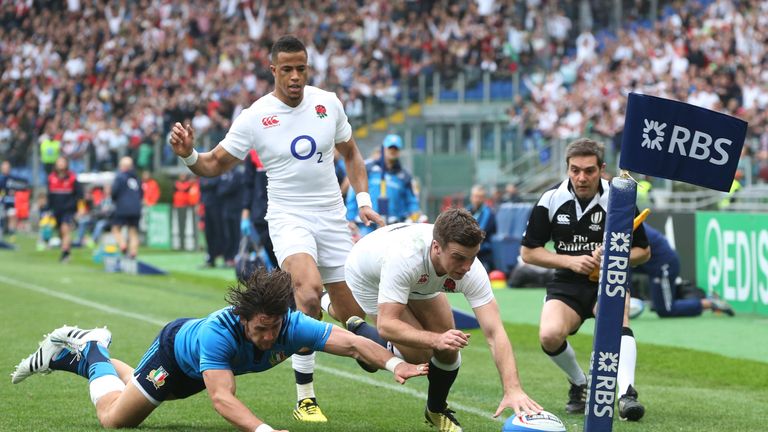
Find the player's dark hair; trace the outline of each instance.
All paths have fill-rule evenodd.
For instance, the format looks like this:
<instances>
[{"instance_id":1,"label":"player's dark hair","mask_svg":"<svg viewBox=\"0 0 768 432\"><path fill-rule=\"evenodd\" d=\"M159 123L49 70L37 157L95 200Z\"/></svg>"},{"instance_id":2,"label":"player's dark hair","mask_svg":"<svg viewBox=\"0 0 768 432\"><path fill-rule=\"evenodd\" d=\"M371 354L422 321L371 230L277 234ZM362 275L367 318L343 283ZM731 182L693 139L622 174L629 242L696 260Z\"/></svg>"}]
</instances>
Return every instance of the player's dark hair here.
<instances>
[{"instance_id":1,"label":"player's dark hair","mask_svg":"<svg viewBox=\"0 0 768 432\"><path fill-rule=\"evenodd\" d=\"M436 240L441 247L445 247L448 243L453 242L466 247L474 247L480 244L485 238L485 233L480 227L475 218L465 208L450 208L441 213L436 220L433 229L433 239Z\"/></svg>"},{"instance_id":2,"label":"player's dark hair","mask_svg":"<svg viewBox=\"0 0 768 432\"><path fill-rule=\"evenodd\" d=\"M226 297L227 302L234 307L233 313L241 318L249 320L259 313L271 316L282 316L295 304L292 284L290 274L281 270L269 272L263 267L259 267L248 276L239 279L237 285L230 288Z\"/></svg>"},{"instance_id":3,"label":"player's dark hair","mask_svg":"<svg viewBox=\"0 0 768 432\"><path fill-rule=\"evenodd\" d=\"M571 157L578 156L596 156L598 167L602 167L604 160L604 156L605 150L603 144L588 138L580 138L568 144L566 148L566 165L568 165Z\"/></svg>"},{"instance_id":4,"label":"player's dark hair","mask_svg":"<svg viewBox=\"0 0 768 432\"><path fill-rule=\"evenodd\" d=\"M281 37L273 44L271 54L271 60L272 64L276 64L278 55L281 52L293 53L298 52L302 52L307 53L305 45L296 37L291 35L286 35Z\"/></svg>"}]
</instances>

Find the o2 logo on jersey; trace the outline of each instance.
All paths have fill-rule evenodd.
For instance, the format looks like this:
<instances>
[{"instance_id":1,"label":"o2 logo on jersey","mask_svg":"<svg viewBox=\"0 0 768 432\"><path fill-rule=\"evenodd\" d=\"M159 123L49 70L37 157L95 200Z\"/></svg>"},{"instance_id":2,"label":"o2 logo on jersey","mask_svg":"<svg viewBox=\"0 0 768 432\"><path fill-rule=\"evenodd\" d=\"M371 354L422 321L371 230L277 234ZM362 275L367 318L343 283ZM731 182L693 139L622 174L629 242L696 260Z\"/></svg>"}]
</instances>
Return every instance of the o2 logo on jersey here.
<instances>
[{"instance_id":1,"label":"o2 logo on jersey","mask_svg":"<svg viewBox=\"0 0 768 432\"><path fill-rule=\"evenodd\" d=\"M317 151L317 146L315 141L310 135L302 135L295 138L291 143L291 153L297 160L307 160L316 155L318 158L316 163L323 163L322 152Z\"/></svg>"}]
</instances>

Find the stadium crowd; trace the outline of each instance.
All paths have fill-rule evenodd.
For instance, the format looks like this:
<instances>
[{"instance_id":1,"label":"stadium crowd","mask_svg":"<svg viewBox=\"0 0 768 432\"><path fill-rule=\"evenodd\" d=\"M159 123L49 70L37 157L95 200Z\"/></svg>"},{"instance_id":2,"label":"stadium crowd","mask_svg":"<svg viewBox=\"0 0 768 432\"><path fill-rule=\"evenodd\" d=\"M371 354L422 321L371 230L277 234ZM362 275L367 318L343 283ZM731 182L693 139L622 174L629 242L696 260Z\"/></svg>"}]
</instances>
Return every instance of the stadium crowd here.
<instances>
[{"instance_id":1,"label":"stadium crowd","mask_svg":"<svg viewBox=\"0 0 768 432\"><path fill-rule=\"evenodd\" d=\"M750 146L756 160L755 174L768 163L768 151L766 69L767 2L734 2L726 0L684 4L674 9L663 0L661 16L653 23L639 19L643 12L631 6L625 15L624 29L608 33L605 2L593 0L589 14L579 10L575 2L530 0L507 3L491 0L464 3L449 1L292 2L227 0L170 2L161 0L125 1L38 1L4 2L0 16L0 151L16 166L25 164L30 150L47 138L60 143L61 154L71 159L73 170L113 168L120 155L133 155L140 169L149 166L154 142L165 140L172 118L186 118L218 142L234 115L271 88L268 53L273 34L292 32L307 42L312 70L311 84L337 91L353 124L360 124L368 103L373 109L396 103L399 82L422 74L440 73L446 83L462 71L471 79L488 70L497 78L521 71L531 97L515 101L511 123L522 127L529 147L546 138L570 138L596 132L620 143L625 92L632 90L679 99L741 117L750 122ZM163 160L175 163L170 153Z\"/></svg>"}]
</instances>

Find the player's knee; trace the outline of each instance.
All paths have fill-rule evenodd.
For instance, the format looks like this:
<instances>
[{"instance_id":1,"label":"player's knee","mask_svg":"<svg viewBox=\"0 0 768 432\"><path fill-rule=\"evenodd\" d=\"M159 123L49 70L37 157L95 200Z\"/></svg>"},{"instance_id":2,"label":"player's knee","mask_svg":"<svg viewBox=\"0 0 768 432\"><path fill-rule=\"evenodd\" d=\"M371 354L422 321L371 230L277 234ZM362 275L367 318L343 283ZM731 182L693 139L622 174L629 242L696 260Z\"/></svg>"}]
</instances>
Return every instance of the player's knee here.
<instances>
[{"instance_id":1,"label":"player's knee","mask_svg":"<svg viewBox=\"0 0 768 432\"><path fill-rule=\"evenodd\" d=\"M457 362L459 358L460 354L458 351L442 351L434 350L434 358L440 362L444 364L453 364Z\"/></svg>"},{"instance_id":2,"label":"player's knee","mask_svg":"<svg viewBox=\"0 0 768 432\"><path fill-rule=\"evenodd\" d=\"M133 428L137 426L142 422L126 418L122 418L119 416L111 415L111 413L104 413L103 415L99 413L99 421L103 428L108 429Z\"/></svg>"},{"instance_id":3,"label":"player's knee","mask_svg":"<svg viewBox=\"0 0 768 432\"><path fill-rule=\"evenodd\" d=\"M547 329L542 329L539 333L539 340L542 347L547 351L551 352L557 350L563 343L565 339L562 335Z\"/></svg>"}]
</instances>

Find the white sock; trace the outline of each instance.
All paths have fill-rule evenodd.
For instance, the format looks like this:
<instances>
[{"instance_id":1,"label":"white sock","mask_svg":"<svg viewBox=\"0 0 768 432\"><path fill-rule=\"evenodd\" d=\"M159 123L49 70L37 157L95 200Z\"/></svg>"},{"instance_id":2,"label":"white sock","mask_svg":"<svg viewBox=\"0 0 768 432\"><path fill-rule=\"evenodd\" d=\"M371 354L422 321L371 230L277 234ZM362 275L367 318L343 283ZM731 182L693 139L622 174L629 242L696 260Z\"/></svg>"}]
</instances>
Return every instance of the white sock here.
<instances>
[{"instance_id":1,"label":"white sock","mask_svg":"<svg viewBox=\"0 0 768 432\"><path fill-rule=\"evenodd\" d=\"M432 364L441 369L447 371L452 371L456 370L461 366L462 360L461 354L459 351L457 354L457 358L454 362L450 364L444 363L440 361L433 356L430 360Z\"/></svg>"},{"instance_id":2,"label":"white sock","mask_svg":"<svg viewBox=\"0 0 768 432\"><path fill-rule=\"evenodd\" d=\"M93 379L89 384L90 396L92 401L95 406L102 397L107 394L113 392L123 392L126 386L120 378L114 375L105 375L101 377Z\"/></svg>"},{"instance_id":3,"label":"white sock","mask_svg":"<svg viewBox=\"0 0 768 432\"><path fill-rule=\"evenodd\" d=\"M295 354L291 357L293 369L298 372L308 374L312 374L314 371L315 359L316 353L313 353L309 355L301 355ZM296 384L297 390L297 400L300 401L307 398L315 398L313 382L303 384Z\"/></svg>"},{"instance_id":4,"label":"white sock","mask_svg":"<svg viewBox=\"0 0 768 432\"><path fill-rule=\"evenodd\" d=\"M635 371L637 354L636 342L634 336L625 334L621 336L620 353L617 378L618 392L619 397L623 396L627 391L630 385L634 386Z\"/></svg>"},{"instance_id":5,"label":"white sock","mask_svg":"<svg viewBox=\"0 0 768 432\"><path fill-rule=\"evenodd\" d=\"M584 373L576 359L575 351L567 340L566 343L565 341L566 347L563 351L556 355L548 355L559 368L565 372L568 377L568 379L572 384L581 385L586 384L586 378Z\"/></svg>"},{"instance_id":6,"label":"white sock","mask_svg":"<svg viewBox=\"0 0 768 432\"><path fill-rule=\"evenodd\" d=\"M330 314L329 307L330 309L331 303L330 296L327 291L322 293L320 301L321 303L321 308L326 314Z\"/></svg>"},{"instance_id":7,"label":"white sock","mask_svg":"<svg viewBox=\"0 0 768 432\"><path fill-rule=\"evenodd\" d=\"M314 390L313 382L305 384L296 384L297 392L297 401L301 401L308 398L316 398Z\"/></svg>"}]
</instances>

